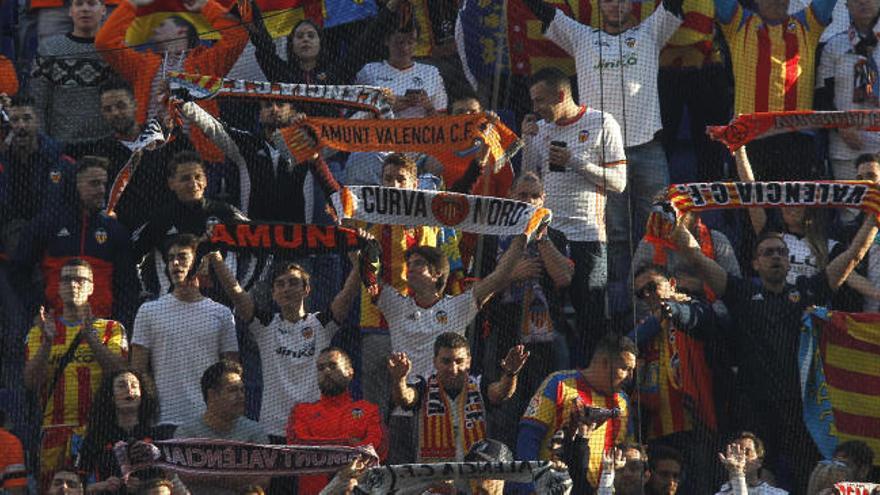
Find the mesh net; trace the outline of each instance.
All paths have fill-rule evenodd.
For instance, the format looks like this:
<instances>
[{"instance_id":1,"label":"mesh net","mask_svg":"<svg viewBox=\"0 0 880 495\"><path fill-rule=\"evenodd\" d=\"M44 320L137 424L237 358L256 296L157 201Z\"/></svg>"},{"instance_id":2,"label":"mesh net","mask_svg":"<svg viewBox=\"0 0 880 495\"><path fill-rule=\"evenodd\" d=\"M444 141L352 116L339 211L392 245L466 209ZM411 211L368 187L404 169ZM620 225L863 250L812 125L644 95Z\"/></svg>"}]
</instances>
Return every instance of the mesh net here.
<instances>
[{"instance_id":1,"label":"mesh net","mask_svg":"<svg viewBox=\"0 0 880 495\"><path fill-rule=\"evenodd\" d=\"M875 481L880 449L880 317L876 316L880 266L871 231L872 192L838 188L816 201L817 180L880 180L880 140L867 120L810 121L815 111L877 110L877 63L871 33L877 10L849 14L843 2L790 3L789 10L729 0L606 1L374 0L261 0L242 2L160 0L104 6L94 0L74 0L69 7L49 2L0 13L7 57L0 59L0 92L5 92L0 153L0 273L2 410L23 446L32 490L48 494L54 472L70 468L99 491L126 493L111 446L118 441L211 437L263 444L374 445L384 464L458 460L483 437L501 441L520 459L558 459L567 463L577 493L592 493L602 473L615 473L602 454L617 444L625 455L614 476L618 493L654 493L675 485L681 493L714 493L740 468L749 479L805 494L813 472L819 489L838 481ZM267 479L254 467L254 477L195 479L147 470L134 476L174 478L174 493L236 493L250 483L282 493L318 493L331 474ZM749 199L735 186L694 187L686 209L666 193L670 184L734 181L803 181L796 191L768 182ZM717 131L747 149L734 154L705 130L752 113L758 122ZM758 461L720 463L717 455L736 439ZM799 130L771 123L775 112L805 111ZM585 406L618 410L619 415L593 425ZM22 484L20 470L9 468L0 490Z\"/></svg>"}]
</instances>

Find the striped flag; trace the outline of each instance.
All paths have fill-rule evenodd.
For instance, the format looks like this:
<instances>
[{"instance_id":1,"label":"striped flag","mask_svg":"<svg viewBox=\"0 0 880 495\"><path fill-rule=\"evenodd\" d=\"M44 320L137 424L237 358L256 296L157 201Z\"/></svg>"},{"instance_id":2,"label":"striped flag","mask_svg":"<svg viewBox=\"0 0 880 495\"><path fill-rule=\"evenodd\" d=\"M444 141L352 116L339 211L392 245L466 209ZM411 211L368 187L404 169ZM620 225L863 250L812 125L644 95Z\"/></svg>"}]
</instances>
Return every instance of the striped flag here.
<instances>
[{"instance_id":1,"label":"striped flag","mask_svg":"<svg viewBox=\"0 0 880 495\"><path fill-rule=\"evenodd\" d=\"M804 316L804 326L800 339L800 374L804 408L804 420L822 455L830 459L838 442L860 440L868 444L875 453L875 465L880 465L880 378L880 314L831 312L822 307Z\"/></svg>"},{"instance_id":2,"label":"striped flag","mask_svg":"<svg viewBox=\"0 0 880 495\"><path fill-rule=\"evenodd\" d=\"M528 76L543 68L556 67L570 74L574 73L574 61L559 47L545 38L541 32L541 23L524 4L522 0L509 0L507 14L508 29L507 30L511 69L514 74ZM545 0L550 4L562 10L565 14L582 23L596 27L600 26L598 0ZM632 3L633 14L640 22L649 16L660 3L655 0L647 0Z\"/></svg>"}]
</instances>

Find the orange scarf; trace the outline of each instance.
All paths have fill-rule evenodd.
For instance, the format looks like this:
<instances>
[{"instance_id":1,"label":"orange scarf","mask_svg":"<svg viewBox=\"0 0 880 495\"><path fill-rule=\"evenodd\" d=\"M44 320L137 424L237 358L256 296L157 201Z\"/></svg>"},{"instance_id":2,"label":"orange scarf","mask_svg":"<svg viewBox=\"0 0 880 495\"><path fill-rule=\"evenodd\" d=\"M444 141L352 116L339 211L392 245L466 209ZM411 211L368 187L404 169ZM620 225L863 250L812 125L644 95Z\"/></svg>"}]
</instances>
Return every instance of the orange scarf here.
<instances>
[{"instance_id":1,"label":"orange scarf","mask_svg":"<svg viewBox=\"0 0 880 495\"><path fill-rule=\"evenodd\" d=\"M757 113L737 116L726 126L707 126L707 132L711 138L724 144L733 152L742 146L755 139L764 136L806 129L823 128L849 128L870 131L880 131L880 110L819 111L802 110L798 111Z\"/></svg>"},{"instance_id":2,"label":"orange scarf","mask_svg":"<svg viewBox=\"0 0 880 495\"><path fill-rule=\"evenodd\" d=\"M666 267L668 260L668 250L677 251L678 247L668 239L674 227L674 218L670 219L662 213L655 210L650 213L648 220L644 239L653 246L654 250L652 264ZM697 224L700 248L703 254L710 259L715 259L714 247L710 229L697 217ZM704 283L704 290L709 302L713 302L718 298L708 283Z\"/></svg>"},{"instance_id":3,"label":"orange scarf","mask_svg":"<svg viewBox=\"0 0 880 495\"><path fill-rule=\"evenodd\" d=\"M464 390L460 391L452 404L434 373L428 380L424 397L420 410L419 437L419 462L456 461L456 444L458 440L452 422L453 418L451 407L457 407L459 424L457 430L463 442L463 452L468 452L473 445L486 437L486 426L485 411L479 385L475 378L469 376Z\"/></svg>"}]
</instances>

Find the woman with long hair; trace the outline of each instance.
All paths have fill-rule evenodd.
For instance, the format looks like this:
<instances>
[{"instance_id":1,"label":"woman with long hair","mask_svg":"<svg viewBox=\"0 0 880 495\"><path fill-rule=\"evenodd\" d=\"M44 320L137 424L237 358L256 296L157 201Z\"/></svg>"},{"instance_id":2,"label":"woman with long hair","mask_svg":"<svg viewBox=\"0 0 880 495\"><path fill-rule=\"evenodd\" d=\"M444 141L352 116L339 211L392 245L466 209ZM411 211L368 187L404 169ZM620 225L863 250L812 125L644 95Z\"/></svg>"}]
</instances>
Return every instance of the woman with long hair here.
<instances>
[{"instance_id":1,"label":"woman with long hair","mask_svg":"<svg viewBox=\"0 0 880 495\"><path fill-rule=\"evenodd\" d=\"M158 432L154 427L159 408L156 390L152 380L138 371L130 368L126 368L117 371L104 378L93 404L85 440L79 454L77 464L78 469L96 482L88 486L88 493L126 493L124 485L121 479L122 473L113 453L113 445L119 441L150 440L165 436Z\"/></svg>"}]
</instances>

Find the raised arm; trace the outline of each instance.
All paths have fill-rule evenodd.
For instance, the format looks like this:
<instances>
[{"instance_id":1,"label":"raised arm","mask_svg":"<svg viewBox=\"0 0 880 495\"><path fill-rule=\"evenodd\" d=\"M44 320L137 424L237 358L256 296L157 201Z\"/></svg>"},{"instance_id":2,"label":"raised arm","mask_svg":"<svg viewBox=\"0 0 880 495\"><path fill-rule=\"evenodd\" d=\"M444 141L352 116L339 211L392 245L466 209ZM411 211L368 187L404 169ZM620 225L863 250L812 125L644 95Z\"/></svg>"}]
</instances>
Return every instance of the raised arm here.
<instances>
[{"instance_id":1,"label":"raised arm","mask_svg":"<svg viewBox=\"0 0 880 495\"><path fill-rule=\"evenodd\" d=\"M276 46L267 29L264 21L262 13L256 1L251 0L251 7L253 14L253 22L246 25L251 41L255 48L255 55L259 66L268 80L279 82L288 81L290 78L289 64L277 54Z\"/></svg>"},{"instance_id":2,"label":"raised arm","mask_svg":"<svg viewBox=\"0 0 880 495\"><path fill-rule=\"evenodd\" d=\"M95 37L95 47L105 61L120 75L129 82L134 81L143 76L139 72L150 65L150 61L159 56L150 52L142 52L127 46L125 42L125 35L128 28L136 17L136 7L127 0L122 0L107 19Z\"/></svg>"},{"instance_id":3,"label":"raised arm","mask_svg":"<svg viewBox=\"0 0 880 495\"><path fill-rule=\"evenodd\" d=\"M518 235L511 243L507 250L502 256L493 272L486 277L475 283L473 289L473 295L478 307L482 307L493 294L505 288L510 283L510 277L513 267L521 258L526 239L525 235Z\"/></svg>"},{"instance_id":4,"label":"raised arm","mask_svg":"<svg viewBox=\"0 0 880 495\"><path fill-rule=\"evenodd\" d=\"M737 172L740 180L744 182L753 182L756 180L747 154L746 147L742 146L734 152L736 164ZM767 221L767 215L764 208L748 208L747 210L753 229L756 234L760 234L766 225Z\"/></svg>"},{"instance_id":5,"label":"raised arm","mask_svg":"<svg viewBox=\"0 0 880 495\"><path fill-rule=\"evenodd\" d=\"M841 254L829 263L825 270L826 275L829 286L832 290L838 289L861 261L868 251L878 231L876 218L871 215L866 215L864 222L850 245L845 252Z\"/></svg>"},{"instance_id":6,"label":"raised arm","mask_svg":"<svg viewBox=\"0 0 880 495\"><path fill-rule=\"evenodd\" d=\"M703 253L697 241L686 227L686 217L692 213L686 213L679 218L671 235L672 239L679 248L682 255L686 258L688 262L695 266L705 281L719 297L723 296L726 291L727 281L728 276L726 271L716 262Z\"/></svg>"},{"instance_id":7,"label":"raised arm","mask_svg":"<svg viewBox=\"0 0 880 495\"><path fill-rule=\"evenodd\" d=\"M334 298L330 306L330 311L332 319L341 325L344 322L355 299L360 293L360 279L358 271L359 261L359 254L353 251L349 256L352 266L346 279L343 288Z\"/></svg>"},{"instance_id":8,"label":"raised arm","mask_svg":"<svg viewBox=\"0 0 880 495\"><path fill-rule=\"evenodd\" d=\"M243 290L233 273L229 269L224 262L221 254L217 251L213 251L204 257L204 262L208 263L213 270L226 294L232 300L234 307L236 316L241 320L247 323L251 322L254 316L254 311L255 305L252 296Z\"/></svg>"},{"instance_id":9,"label":"raised arm","mask_svg":"<svg viewBox=\"0 0 880 495\"><path fill-rule=\"evenodd\" d=\"M553 20L556 14L556 8L547 4L542 0L523 0L523 2L529 9L542 23L542 31L547 29L547 27Z\"/></svg>"},{"instance_id":10,"label":"raised arm","mask_svg":"<svg viewBox=\"0 0 880 495\"><path fill-rule=\"evenodd\" d=\"M876 287L869 279L855 271L853 271L846 279L846 283L848 286L856 291L865 298L880 300L880 288Z\"/></svg>"},{"instance_id":11,"label":"raised arm","mask_svg":"<svg viewBox=\"0 0 880 495\"><path fill-rule=\"evenodd\" d=\"M392 401L395 405L405 409L411 409L416 403L418 398L416 388L407 384L407 377L411 369L411 362L405 353L400 353L394 352L388 359L388 365L389 375L391 382L391 391Z\"/></svg>"},{"instance_id":12,"label":"raised arm","mask_svg":"<svg viewBox=\"0 0 880 495\"><path fill-rule=\"evenodd\" d=\"M506 400L510 399L516 391L517 383L517 376L527 360L529 356L529 352L525 350L524 345L518 345L511 348L500 364L502 370L502 374L499 380L494 382L488 386L487 391L488 399L491 404L497 405Z\"/></svg>"},{"instance_id":13,"label":"raised arm","mask_svg":"<svg viewBox=\"0 0 880 495\"><path fill-rule=\"evenodd\" d=\"M549 234L545 233L544 237L536 241L540 257L544 268L557 288L564 288L570 286L574 273L574 266L572 261L558 250L555 245L549 238Z\"/></svg>"},{"instance_id":14,"label":"raised arm","mask_svg":"<svg viewBox=\"0 0 880 495\"><path fill-rule=\"evenodd\" d=\"M202 74L209 74L219 76L225 76L236 62L247 44L248 34L243 26L242 21L229 15L228 10L215 0L208 0L201 9L201 13L216 31L221 32L221 39L208 49L193 51L190 62L194 70Z\"/></svg>"}]
</instances>

